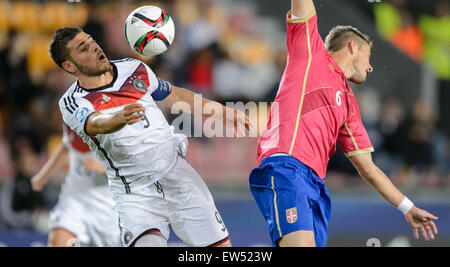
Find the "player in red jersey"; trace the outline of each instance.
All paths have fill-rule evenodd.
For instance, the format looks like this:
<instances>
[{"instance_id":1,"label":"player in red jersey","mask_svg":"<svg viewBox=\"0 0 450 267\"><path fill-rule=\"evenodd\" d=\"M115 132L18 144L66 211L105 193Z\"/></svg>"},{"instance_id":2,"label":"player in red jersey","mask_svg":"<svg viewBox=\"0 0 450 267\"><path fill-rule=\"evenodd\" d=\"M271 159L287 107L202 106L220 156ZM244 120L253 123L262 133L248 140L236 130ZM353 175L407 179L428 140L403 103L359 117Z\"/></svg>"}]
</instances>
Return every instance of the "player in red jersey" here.
<instances>
[{"instance_id":1,"label":"player in red jersey","mask_svg":"<svg viewBox=\"0 0 450 267\"><path fill-rule=\"evenodd\" d=\"M412 228L415 237L419 239L418 230L426 240L433 239L437 231L434 221L438 217L418 208L395 187L388 178L372 161L371 153L374 149L362 123L355 97L346 80L360 85L373 70L370 61L372 43L369 37L352 26L338 26L332 29L324 42L318 32L316 11L312 0L292 0L291 9L287 15L287 63L271 113L267 127L262 134L258 143L258 167L253 170L249 179L251 190L268 224L273 244L281 246L326 246L328 234L328 223L331 205L329 195L323 182L326 176L326 168L331 155L335 152L337 143L353 164L363 178L392 205L399 208Z\"/></svg>"}]
</instances>

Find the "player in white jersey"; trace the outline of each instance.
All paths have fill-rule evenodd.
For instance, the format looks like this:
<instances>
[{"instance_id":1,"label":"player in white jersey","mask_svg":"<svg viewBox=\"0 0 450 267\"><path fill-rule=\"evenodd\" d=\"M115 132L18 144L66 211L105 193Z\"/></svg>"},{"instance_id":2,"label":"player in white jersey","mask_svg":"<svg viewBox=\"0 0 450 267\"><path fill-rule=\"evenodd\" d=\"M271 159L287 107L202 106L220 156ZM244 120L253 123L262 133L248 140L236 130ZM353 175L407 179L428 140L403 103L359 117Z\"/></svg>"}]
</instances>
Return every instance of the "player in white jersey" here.
<instances>
[{"instance_id":1,"label":"player in white jersey","mask_svg":"<svg viewBox=\"0 0 450 267\"><path fill-rule=\"evenodd\" d=\"M53 247L68 246L120 246L120 233L118 225L118 216L114 208L114 203L111 192L108 187L107 178L101 164L96 161L88 145L84 143L78 135L68 127L63 125L63 141L58 147L38 174L32 178L32 190L40 191L48 180L50 173L68 163L69 163L69 170L64 183L63 183L57 204L52 210L50 214L48 245Z\"/></svg>"},{"instance_id":2,"label":"player in white jersey","mask_svg":"<svg viewBox=\"0 0 450 267\"><path fill-rule=\"evenodd\" d=\"M184 135L176 134L154 101L160 101L170 108L175 102L184 101L194 110L194 94L188 90L174 86L156 77L152 70L143 62L131 58L114 61L109 61L97 43L86 33L75 27L66 27L56 31L49 51L54 61L64 70L78 78L76 82L68 89L59 102L59 106L64 120L92 149L105 168L118 212L122 241L125 246L167 246L170 225L179 238L190 246L231 246L228 232L216 208L212 197L205 183L184 157L188 139ZM213 116L223 121L224 125L239 129L238 125L244 125L248 129L250 125L248 117L242 112L202 98L202 109L207 104L221 111L203 115ZM235 114L231 119L221 114Z\"/></svg>"}]
</instances>

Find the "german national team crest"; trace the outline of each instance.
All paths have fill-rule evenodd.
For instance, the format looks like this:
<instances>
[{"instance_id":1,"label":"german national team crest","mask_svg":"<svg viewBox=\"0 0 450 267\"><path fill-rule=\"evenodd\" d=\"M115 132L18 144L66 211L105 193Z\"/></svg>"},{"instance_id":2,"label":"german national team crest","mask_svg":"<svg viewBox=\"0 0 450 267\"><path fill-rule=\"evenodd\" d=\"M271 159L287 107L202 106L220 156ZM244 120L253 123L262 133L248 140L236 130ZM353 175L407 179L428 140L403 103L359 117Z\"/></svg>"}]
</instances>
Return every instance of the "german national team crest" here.
<instances>
[{"instance_id":1,"label":"german national team crest","mask_svg":"<svg viewBox=\"0 0 450 267\"><path fill-rule=\"evenodd\" d=\"M298 217L297 214L297 209L295 206L294 208L286 209L286 218L288 223L294 223L296 222Z\"/></svg>"},{"instance_id":2,"label":"german national team crest","mask_svg":"<svg viewBox=\"0 0 450 267\"><path fill-rule=\"evenodd\" d=\"M147 89L145 84L142 80L137 78L133 80L133 84L136 89L141 92L146 92Z\"/></svg>"}]
</instances>

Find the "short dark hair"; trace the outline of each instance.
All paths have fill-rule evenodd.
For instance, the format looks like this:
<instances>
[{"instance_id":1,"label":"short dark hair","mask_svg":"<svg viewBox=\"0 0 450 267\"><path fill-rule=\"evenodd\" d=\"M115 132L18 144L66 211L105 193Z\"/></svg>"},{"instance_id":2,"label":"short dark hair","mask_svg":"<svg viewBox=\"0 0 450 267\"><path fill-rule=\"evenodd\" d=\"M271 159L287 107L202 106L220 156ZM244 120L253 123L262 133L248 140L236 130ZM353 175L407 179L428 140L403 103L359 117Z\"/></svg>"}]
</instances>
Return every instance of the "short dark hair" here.
<instances>
[{"instance_id":1,"label":"short dark hair","mask_svg":"<svg viewBox=\"0 0 450 267\"><path fill-rule=\"evenodd\" d=\"M350 42L355 41L360 48L365 43L372 47L373 43L369 36L363 33L355 27L351 26L337 26L330 30L330 31L326 38L325 43L326 48L329 53L332 53L340 50Z\"/></svg>"},{"instance_id":2,"label":"short dark hair","mask_svg":"<svg viewBox=\"0 0 450 267\"><path fill-rule=\"evenodd\" d=\"M69 59L70 59L69 51L67 48L67 43L76 37L75 36L82 32L82 29L78 27L64 27L56 30L52 38L52 41L50 45L49 51L50 55L53 60L58 66L62 68L62 63Z\"/></svg>"}]
</instances>

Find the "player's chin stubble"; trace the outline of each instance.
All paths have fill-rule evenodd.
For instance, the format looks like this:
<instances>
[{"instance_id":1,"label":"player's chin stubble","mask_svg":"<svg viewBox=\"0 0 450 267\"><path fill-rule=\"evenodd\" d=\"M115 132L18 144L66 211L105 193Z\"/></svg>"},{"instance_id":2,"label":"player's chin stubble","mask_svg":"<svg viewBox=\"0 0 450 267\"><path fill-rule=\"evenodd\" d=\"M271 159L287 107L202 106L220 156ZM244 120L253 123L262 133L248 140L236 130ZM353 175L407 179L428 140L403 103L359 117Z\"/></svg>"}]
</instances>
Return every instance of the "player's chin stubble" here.
<instances>
[{"instance_id":1,"label":"player's chin stubble","mask_svg":"<svg viewBox=\"0 0 450 267\"><path fill-rule=\"evenodd\" d=\"M85 67L81 65L75 63L82 74L87 76L90 77L99 76L109 71L111 66L109 65L111 64L106 64L96 65L96 68L93 68Z\"/></svg>"}]
</instances>

